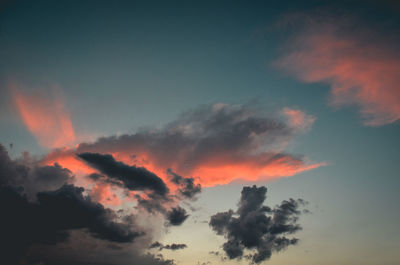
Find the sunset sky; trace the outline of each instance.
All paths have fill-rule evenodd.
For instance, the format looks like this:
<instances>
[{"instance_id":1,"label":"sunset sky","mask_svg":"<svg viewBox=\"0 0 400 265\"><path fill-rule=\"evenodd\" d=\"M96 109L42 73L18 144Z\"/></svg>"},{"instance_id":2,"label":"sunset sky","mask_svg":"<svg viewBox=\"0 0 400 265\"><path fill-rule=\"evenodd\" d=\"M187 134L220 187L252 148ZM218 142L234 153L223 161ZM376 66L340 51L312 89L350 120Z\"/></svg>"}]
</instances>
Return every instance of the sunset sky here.
<instances>
[{"instance_id":1,"label":"sunset sky","mask_svg":"<svg viewBox=\"0 0 400 265\"><path fill-rule=\"evenodd\" d=\"M0 245L0 265L195 265L228 264L315 265L400 265L400 140L400 1L221 1L34 1L0 0Z\"/></svg>"}]
</instances>

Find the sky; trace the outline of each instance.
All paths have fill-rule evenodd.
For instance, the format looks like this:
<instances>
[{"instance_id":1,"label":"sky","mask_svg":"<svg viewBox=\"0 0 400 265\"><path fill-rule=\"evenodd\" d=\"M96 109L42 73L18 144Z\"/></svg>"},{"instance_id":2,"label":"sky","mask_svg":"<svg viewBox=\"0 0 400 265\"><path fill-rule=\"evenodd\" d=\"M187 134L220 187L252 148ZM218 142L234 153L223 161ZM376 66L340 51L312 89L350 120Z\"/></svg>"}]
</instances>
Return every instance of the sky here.
<instances>
[{"instance_id":1,"label":"sky","mask_svg":"<svg viewBox=\"0 0 400 265\"><path fill-rule=\"evenodd\" d=\"M34 1L2 0L0 5L0 220L1 264L20 265L199 265L222 264L323 265L394 265L400 263L399 201L400 113L400 1L221 1Z\"/></svg>"}]
</instances>

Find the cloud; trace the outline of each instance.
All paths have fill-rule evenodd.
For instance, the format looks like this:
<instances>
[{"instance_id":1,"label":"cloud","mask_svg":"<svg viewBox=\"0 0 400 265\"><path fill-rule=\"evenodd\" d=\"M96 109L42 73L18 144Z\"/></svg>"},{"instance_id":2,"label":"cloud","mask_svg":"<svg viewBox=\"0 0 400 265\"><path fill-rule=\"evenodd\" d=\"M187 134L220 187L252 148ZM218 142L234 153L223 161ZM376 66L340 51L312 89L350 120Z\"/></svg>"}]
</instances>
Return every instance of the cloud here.
<instances>
[{"instance_id":1,"label":"cloud","mask_svg":"<svg viewBox=\"0 0 400 265\"><path fill-rule=\"evenodd\" d=\"M161 196L165 196L169 192L168 188L164 182L156 175L143 167L130 166L123 163L115 160L112 155L107 154L91 153L79 153L77 156L82 159L86 162L91 166L97 169L102 173L106 175L111 178L121 181L126 188L130 190L150 190Z\"/></svg>"},{"instance_id":2,"label":"cloud","mask_svg":"<svg viewBox=\"0 0 400 265\"><path fill-rule=\"evenodd\" d=\"M209 226L219 235L224 235L227 240L223 245L224 250L229 259L240 259L244 257L250 259L255 263L259 263L270 258L273 251L279 251L283 250L290 245L294 245L298 243L298 238L287 238L286 236L294 233L301 229L300 225L297 222L300 214L299 207L306 203L302 200L289 199L284 201L273 209L263 205L266 198L267 188L263 186L259 187L255 186L249 187L243 187L237 211L230 210L226 212L220 212L210 217ZM254 251L249 254L245 255L245 250Z\"/></svg>"},{"instance_id":3,"label":"cloud","mask_svg":"<svg viewBox=\"0 0 400 265\"><path fill-rule=\"evenodd\" d=\"M175 173L170 169L169 170L168 168L167 173L171 179L172 183L176 184L179 188L178 189L178 194L184 198L190 199L194 199L196 195L200 193L201 191L201 185L199 184L195 184L194 182L194 178L188 177L190 178L186 178L179 175Z\"/></svg>"},{"instance_id":4,"label":"cloud","mask_svg":"<svg viewBox=\"0 0 400 265\"><path fill-rule=\"evenodd\" d=\"M162 248L163 244L161 244L161 243L157 241L153 243L148 247L151 248Z\"/></svg>"},{"instance_id":5,"label":"cloud","mask_svg":"<svg viewBox=\"0 0 400 265\"><path fill-rule=\"evenodd\" d=\"M48 148L53 148L67 146L73 144L75 140L75 133L73 125L71 121L70 115L65 106L64 102L61 97L54 94L50 97L49 93L32 93L22 92L16 84L13 84L9 87L12 93L14 104L17 109L24 124L31 133L35 136L39 143L41 145Z\"/></svg>"},{"instance_id":6,"label":"cloud","mask_svg":"<svg viewBox=\"0 0 400 265\"><path fill-rule=\"evenodd\" d=\"M150 213L162 213L171 225L177 226L182 224L187 218L186 210L179 206L171 207L171 205L178 203L182 200L191 199L201 191L201 186L194 184L193 178L185 178L168 170L168 174L170 174L172 183L178 186L177 190L179 197L169 195L169 189L163 180L153 173L142 167L130 166L116 160L110 155L106 154L104 155L96 153L82 153L77 155L91 166L97 169L104 175L94 174L89 175L90 178L96 181L101 190L99 196L104 196L104 189L108 189L106 183L119 186L132 191L150 191L153 193L135 194L129 198L137 202L136 208L144 209ZM108 194L108 199L112 194Z\"/></svg>"},{"instance_id":7,"label":"cloud","mask_svg":"<svg viewBox=\"0 0 400 265\"><path fill-rule=\"evenodd\" d=\"M38 163L39 162L26 153L19 159L13 160L8 156L8 153L4 146L0 144L0 171L1 175L0 180L0 185L9 185L23 188L23 192L27 195L29 199L34 200L36 199L36 193L45 190L56 190L66 183L71 183L74 179L71 171L58 165L57 163L53 165L43 166Z\"/></svg>"},{"instance_id":8,"label":"cloud","mask_svg":"<svg viewBox=\"0 0 400 265\"><path fill-rule=\"evenodd\" d=\"M179 206L178 207L172 208L167 214L167 219L171 225L175 226L179 226L180 225L186 220L189 215L186 214L186 210L183 208Z\"/></svg>"},{"instance_id":9,"label":"cloud","mask_svg":"<svg viewBox=\"0 0 400 265\"><path fill-rule=\"evenodd\" d=\"M102 205L92 202L89 197L85 197L83 194L84 189L70 185L64 185L60 189L53 191L39 192L37 195L37 202L29 202L26 197L22 195L12 187L0 187L0 210L2 214L1 227L1 244L5 249L5 260L11 264L23 256L28 247L35 244L54 244L68 240L69 230L86 229L93 236L105 240L122 243L131 242L143 233L137 231L133 231L133 222L122 223L113 221L115 214L110 210L105 209Z\"/></svg>"},{"instance_id":10,"label":"cloud","mask_svg":"<svg viewBox=\"0 0 400 265\"><path fill-rule=\"evenodd\" d=\"M297 119L297 125L287 124L274 116L258 113L246 106L221 104L213 104L200 107L182 114L178 119L159 129L144 129L133 134L100 138L93 143L81 143L76 150L57 150L49 154L46 160L52 163L58 162L65 167L78 167L77 162L72 160L75 154L87 152L103 154L111 154L117 159L125 163L146 167L149 171L153 172L165 181L169 179L170 172L165 173L168 168L176 174L191 177L203 186L207 187L219 184L226 184L238 179L253 181L274 179L293 175L322 166L325 163L313 163L303 156L289 154L281 151L300 132L299 128L311 126L310 117L303 113L303 120Z\"/></svg>"},{"instance_id":11,"label":"cloud","mask_svg":"<svg viewBox=\"0 0 400 265\"><path fill-rule=\"evenodd\" d=\"M181 244L171 243L173 244L168 244L164 246L163 245L163 249L174 250L178 250L182 249L187 248L187 245L185 244Z\"/></svg>"},{"instance_id":12,"label":"cloud","mask_svg":"<svg viewBox=\"0 0 400 265\"><path fill-rule=\"evenodd\" d=\"M397 49L398 44L393 47L387 44L390 40L390 34L383 35L371 27L360 26L354 19L344 18L333 18L329 16L321 17L301 15L294 15L287 19L287 23L295 24L297 33L292 40L286 54L278 60L277 65L300 80L309 83L321 82L331 85L330 103L334 106L357 105L366 126L378 126L392 123L400 119L400 54Z\"/></svg>"},{"instance_id":13,"label":"cloud","mask_svg":"<svg viewBox=\"0 0 400 265\"><path fill-rule=\"evenodd\" d=\"M307 115L305 112L301 111L302 110L287 108L287 107L282 110L283 114L287 116L289 126L301 130L309 130L315 121L315 117L311 115Z\"/></svg>"},{"instance_id":14,"label":"cloud","mask_svg":"<svg viewBox=\"0 0 400 265\"><path fill-rule=\"evenodd\" d=\"M171 250L178 250L182 249L187 248L187 245L185 244L179 244L175 243L164 245L157 241L153 243L152 243L149 248L158 248L160 250L166 249Z\"/></svg>"},{"instance_id":15,"label":"cloud","mask_svg":"<svg viewBox=\"0 0 400 265\"><path fill-rule=\"evenodd\" d=\"M172 265L174 261L151 255L142 255L143 247L151 238L152 231L157 228L152 226L138 225L138 217L130 209L114 211L93 200L90 196L93 192L69 183L76 180L71 171L58 165L48 166L42 166L32 157L25 153L22 157L14 159L10 158L5 148L0 143L0 216L0 243L3 247L1 262L8 264L53 264L57 265L76 264L102 264L125 265L132 264L132 260L141 264L164 265ZM90 178L100 181L104 175L90 175ZM177 246L170 245L171 250ZM152 219L146 222L151 223Z\"/></svg>"}]
</instances>

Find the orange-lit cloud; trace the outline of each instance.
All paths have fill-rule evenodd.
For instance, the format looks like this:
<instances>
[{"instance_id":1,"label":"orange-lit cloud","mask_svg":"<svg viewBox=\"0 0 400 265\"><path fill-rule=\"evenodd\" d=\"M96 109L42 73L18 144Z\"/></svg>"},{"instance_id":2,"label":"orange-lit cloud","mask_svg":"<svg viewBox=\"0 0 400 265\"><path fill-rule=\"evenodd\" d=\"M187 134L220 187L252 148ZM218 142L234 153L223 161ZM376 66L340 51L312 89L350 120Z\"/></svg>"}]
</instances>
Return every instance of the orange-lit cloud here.
<instances>
[{"instance_id":1,"label":"orange-lit cloud","mask_svg":"<svg viewBox=\"0 0 400 265\"><path fill-rule=\"evenodd\" d=\"M48 148L53 148L71 145L75 140L75 134L73 125L71 121L70 115L66 109L63 100L59 97L55 97L51 95L37 92L33 93L22 92L16 85L12 85L10 89L12 93L15 106L17 108L23 122L27 128L36 138L41 145Z\"/></svg>"},{"instance_id":2,"label":"orange-lit cloud","mask_svg":"<svg viewBox=\"0 0 400 265\"><path fill-rule=\"evenodd\" d=\"M304 82L325 82L331 86L331 104L335 106L349 105L356 104L359 108L365 125L376 126L392 123L400 119L400 53L382 42L369 30L356 30L352 33L348 30L350 22L344 24L337 20L328 22L324 19L315 19L307 17L308 24L295 39L288 54L279 60L278 65Z\"/></svg>"},{"instance_id":3,"label":"orange-lit cloud","mask_svg":"<svg viewBox=\"0 0 400 265\"><path fill-rule=\"evenodd\" d=\"M52 151L45 160L47 164L57 162L61 165L74 171L80 170L87 173L93 173L94 169L89 167L76 158L76 154L87 152L113 155L115 159L129 165L142 166L159 176L165 183L169 183L167 168L183 176L192 177L203 186L213 186L219 184L226 184L239 179L251 181L267 180L290 176L322 166L325 163L313 163L303 157L282 152L282 148L292 141L296 134L303 131L311 126L315 118L300 111L287 108L283 112L288 118L288 122L281 121L275 118L261 116L242 106L217 104L210 106L206 106L183 115L177 120L158 130L149 130L130 135L113 136L101 138L93 143L81 143L76 149L60 150Z\"/></svg>"},{"instance_id":4,"label":"orange-lit cloud","mask_svg":"<svg viewBox=\"0 0 400 265\"><path fill-rule=\"evenodd\" d=\"M203 186L208 187L220 184L227 184L235 180L255 181L264 180L271 180L295 175L299 173L320 167L325 165L325 163L305 163L304 161L295 158L288 155L272 160L268 162L262 161L258 158L254 158L254 160L242 161L238 161L230 163L226 163L215 165L199 165L198 168L193 169L191 173L189 173L199 177L200 182Z\"/></svg>"},{"instance_id":5,"label":"orange-lit cloud","mask_svg":"<svg viewBox=\"0 0 400 265\"><path fill-rule=\"evenodd\" d=\"M96 183L91 190L90 195L92 199L104 205L111 206L118 206L122 204L122 202L116 192L112 190L112 188L110 184L100 183Z\"/></svg>"}]
</instances>

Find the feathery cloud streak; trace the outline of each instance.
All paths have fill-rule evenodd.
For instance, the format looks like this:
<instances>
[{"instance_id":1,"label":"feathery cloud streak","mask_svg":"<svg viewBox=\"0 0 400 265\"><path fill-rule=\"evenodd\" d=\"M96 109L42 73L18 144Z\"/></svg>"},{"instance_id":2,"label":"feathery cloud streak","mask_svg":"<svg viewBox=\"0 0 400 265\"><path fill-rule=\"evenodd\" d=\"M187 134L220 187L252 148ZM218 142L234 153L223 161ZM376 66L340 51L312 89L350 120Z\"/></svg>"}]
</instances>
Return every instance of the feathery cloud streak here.
<instances>
[{"instance_id":1,"label":"feathery cloud streak","mask_svg":"<svg viewBox=\"0 0 400 265\"><path fill-rule=\"evenodd\" d=\"M75 131L68 111L66 110L64 101L59 97L43 93L31 93L23 92L14 84L10 86L15 106L19 113L24 124L31 133L35 136L39 143L41 145L48 148L55 148L70 145L75 141Z\"/></svg>"}]
</instances>

